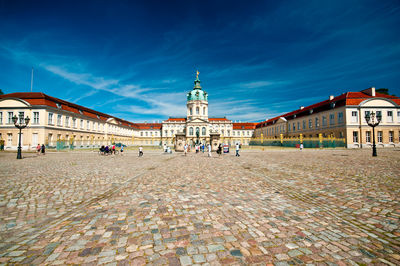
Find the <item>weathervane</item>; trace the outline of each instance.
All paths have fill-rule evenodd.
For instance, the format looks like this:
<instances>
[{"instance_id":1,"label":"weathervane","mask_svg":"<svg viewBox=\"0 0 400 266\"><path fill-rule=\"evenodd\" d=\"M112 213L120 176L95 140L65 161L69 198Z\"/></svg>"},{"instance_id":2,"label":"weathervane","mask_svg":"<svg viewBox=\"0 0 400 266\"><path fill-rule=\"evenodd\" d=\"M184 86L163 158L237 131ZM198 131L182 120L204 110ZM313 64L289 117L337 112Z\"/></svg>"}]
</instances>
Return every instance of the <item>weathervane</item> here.
<instances>
[{"instance_id":1,"label":"weathervane","mask_svg":"<svg viewBox=\"0 0 400 266\"><path fill-rule=\"evenodd\" d=\"M196 79L198 79L199 73L200 73L197 69L196 74Z\"/></svg>"}]
</instances>

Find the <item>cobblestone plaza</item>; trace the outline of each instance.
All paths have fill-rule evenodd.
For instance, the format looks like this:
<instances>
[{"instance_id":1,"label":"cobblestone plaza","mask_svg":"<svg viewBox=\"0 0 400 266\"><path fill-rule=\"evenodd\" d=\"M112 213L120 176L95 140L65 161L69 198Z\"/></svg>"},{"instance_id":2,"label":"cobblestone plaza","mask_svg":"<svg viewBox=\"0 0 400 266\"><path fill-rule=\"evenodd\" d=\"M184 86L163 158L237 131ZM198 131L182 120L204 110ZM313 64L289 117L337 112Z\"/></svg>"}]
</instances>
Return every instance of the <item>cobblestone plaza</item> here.
<instances>
[{"instance_id":1,"label":"cobblestone plaza","mask_svg":"<svg viewBox=\"0 0 400 266\"><path fill-rule=\"evenodd\" d=\"M271 263L277 265L307 264L322 265L381 264L400 265L400 203L400 150L392 149L378 150L378 157L371 157L371 150L321 150L267 149L263 150L244 150L238 158L232 153L208 158L206 153L184 155L180 153L162 154L158 151L145 151L144 157L138 158L136 152L129 151L123 156L101 156L91 151L49 153L42 157L26 152L24 160L15 160L15 153L0 153L0 264L33 264L186 265L263 265Z\"/></svg>"}]
</instances>

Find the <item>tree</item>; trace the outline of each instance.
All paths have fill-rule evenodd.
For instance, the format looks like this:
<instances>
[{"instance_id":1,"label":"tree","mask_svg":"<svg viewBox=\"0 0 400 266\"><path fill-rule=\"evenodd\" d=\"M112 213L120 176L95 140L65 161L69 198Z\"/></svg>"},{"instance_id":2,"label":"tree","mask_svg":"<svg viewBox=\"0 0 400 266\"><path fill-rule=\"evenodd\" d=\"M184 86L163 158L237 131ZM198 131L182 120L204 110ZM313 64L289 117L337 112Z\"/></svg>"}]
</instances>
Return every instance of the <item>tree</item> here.
<instances>
[{"instance_id":1,"label":"tree","mask_svg":"<svg viewBox=\"0 0 400 266\"><path fill-rule=\"evenodd\" d=\"M389 89L385 88L379 88L381 89L377 89L376 92L381 93L387 95L389 95Z\"/></svg>"}]
</instances>

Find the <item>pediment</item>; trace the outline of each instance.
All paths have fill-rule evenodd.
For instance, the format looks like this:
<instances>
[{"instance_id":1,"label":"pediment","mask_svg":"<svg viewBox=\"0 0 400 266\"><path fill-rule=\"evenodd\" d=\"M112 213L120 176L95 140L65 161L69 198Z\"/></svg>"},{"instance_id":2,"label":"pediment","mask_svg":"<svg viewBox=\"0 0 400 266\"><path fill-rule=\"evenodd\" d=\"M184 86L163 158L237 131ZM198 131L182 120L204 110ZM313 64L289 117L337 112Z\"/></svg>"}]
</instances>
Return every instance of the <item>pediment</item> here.
<instances>
[{"instance_id":1,"label":"pediment","mask_svg":"<svg viewBox=\"0 0 400 266\"><path fill-rule=\"evenodd\" d=\"M281 117L277 120L276 124L285 123L288 121L283 117Z\"/></svg>"},{"instance_id":2,"label":"pediment","mask_svg":"<svg viewBox=\"0 0 400 266\"><path fill-rule=\"evenodd\" d=\"M118 124L115 118L108 118L107 121L109 123L114 124Z\"/></svg>"},{"instance_id":3,"label":"pediment","mask_svg":"<svg viewBox=\"0 0 400 266\"><path fill-rule=\"evenodd\" d=\"M201 123L209 123L209 121L197 118L195 119L194 119L187 123L188 125L192 124Z\"/></svg>"},{"instance_id":4,"label":"pediment","mask_svg":"<svg viewBox=\"0 0 400 266\"><path fill-rule=\"evenodd\" d=\"M0 99L0 107L13 107L11 108L20 107L30 107L31 105L27 102L21 99L15 98L3 98L5 99Z\"/></svg>"},{"instance_id":5,"label":"pediment","mask_svg":"<svg viewBox=\"0 0 400 266\"><path fill-rule=\"evenodd\" d=\"M371 98L360 103L360 106L367 107L396 107L397 105L397 104L389 99L383 98Z\"/></svg>"}]
</instances>

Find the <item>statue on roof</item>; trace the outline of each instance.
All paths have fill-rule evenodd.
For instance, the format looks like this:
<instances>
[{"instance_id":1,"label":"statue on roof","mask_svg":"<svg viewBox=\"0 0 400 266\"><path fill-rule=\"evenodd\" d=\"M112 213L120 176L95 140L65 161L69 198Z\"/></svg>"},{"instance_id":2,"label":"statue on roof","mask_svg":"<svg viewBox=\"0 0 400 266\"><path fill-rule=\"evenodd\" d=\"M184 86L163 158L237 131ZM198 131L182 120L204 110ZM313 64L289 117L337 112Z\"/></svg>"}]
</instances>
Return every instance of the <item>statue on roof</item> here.
<instances>
[{"instance_id":1,"label":"statue on roof","mask_svg":"<svg viewBox=\"0 0 400 266\"><path fill-rule=\"evenodd\" d=\"M198 79L199 73L200 73L197 69L196 74L196 79Z\"/></svg>"}]
</instances>

